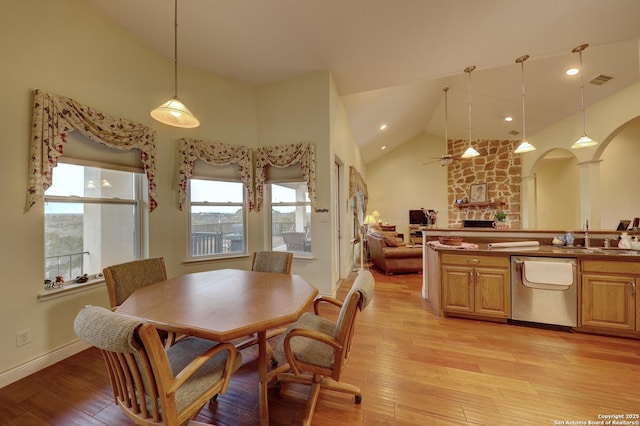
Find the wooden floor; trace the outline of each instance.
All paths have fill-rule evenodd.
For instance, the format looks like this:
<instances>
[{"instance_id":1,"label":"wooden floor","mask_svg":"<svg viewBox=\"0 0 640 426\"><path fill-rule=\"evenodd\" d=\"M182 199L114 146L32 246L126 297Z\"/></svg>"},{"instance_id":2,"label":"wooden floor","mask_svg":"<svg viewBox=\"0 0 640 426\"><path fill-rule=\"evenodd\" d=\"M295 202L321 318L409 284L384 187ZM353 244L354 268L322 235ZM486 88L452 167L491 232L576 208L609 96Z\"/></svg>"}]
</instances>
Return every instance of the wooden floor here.
<instances>
[{"instance_id":1,"label":"wooden floor","mask_svg":"<svg viewBox=\"0 0 640 426\"><path fill-rule=\"evenodd\" d=\"M374 271L377 283L375 299L358 318L352 355L343 378L362 388L363 400L362 405L354 405L352 398L338 394L322 394L314 418L314 425L554 425L570 422L598 421L602 415L637 415L640 411L640 341L459 319L434 318L420 294L422 276L417 274L385 276ZM0 425L130 425L114 404L102 359L96 350L90 349L0 390ZM255 348L243 351L244 365L234 377L228 392L202 410L197 420L216 425L258 425L257 369ZM273 426L299 424L304 409L306 388L287 386L280 391L272 387L269 391L270 422ZM343 296L348 289L348 283L338 294Z\"/></svg>"}]
</instances>

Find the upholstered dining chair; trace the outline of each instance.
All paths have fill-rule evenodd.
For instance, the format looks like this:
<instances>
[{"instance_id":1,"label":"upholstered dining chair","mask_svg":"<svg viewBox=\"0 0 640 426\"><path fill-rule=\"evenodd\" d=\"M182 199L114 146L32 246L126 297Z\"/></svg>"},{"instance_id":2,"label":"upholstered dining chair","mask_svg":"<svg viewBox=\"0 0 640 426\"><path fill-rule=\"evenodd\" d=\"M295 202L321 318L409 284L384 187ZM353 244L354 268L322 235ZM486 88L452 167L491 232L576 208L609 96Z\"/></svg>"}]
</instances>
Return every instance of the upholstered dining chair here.
<instances>
[{"instance_id":1,"label":"upholstered dining chair","mask_svg":"<svg viewBox=\"0 0 640 426\"><path fill-rule=\"evenodd\" d=\"M103 272L108 291L111 307L114 308L124 302L136 289L150 285L167 279L164 257L153 258L133 261L125 263L104 267Z\"/></svg>"},{"instance_id":2,"label":"upholstered dining chair","mask_svg":"<svg viewBox=\"0 0 640 426\"><path fill-rule=\"evenodd\" d=\"M121 409L136 425L153 426L161 425L172 426L201 423L190 422L208 401L226 392L231 376L241 365L241 356L231 343L218 343L194 337L186 337L165 351L156 328L152 324L96 306L86 306L77 315L74 322L74 330L82 340L100 349L106 364L116 403Z\"/></svg>"},{"instance_id":3,"label":"upholstered dining chair","mask_svg":"<svg viewBox=\"0 0 640 426\"><path fill-rule=\"evenodd\" d=\"M259 251L253 253L252 257L251 270L254 271L276 273L291 274L293 256L292 252L273 251ZM236 345L236 349L241 350L254 345L259 342L256 334ZM273 367L277 366L277 361L271 345L267 344L267 354ZM279 329L268 330L266 338L269 339L282 334L287 328L277 328Z\"/></svg>"},{"instance_id":4,"label":"upholstered dining chair","mask_svg":"<svg viewBox=\"0 0 640 426\"><path fill-rule=\"evenodd\" d=\"M251 270L256 271L278 273L291 274L293 255L291 252L275 251L259 251L252 254L252 265Z\"/></svg>"},{"instance_id":5,"label":"upholstered dining chair","mask_svg":"<svg viewBox=\"0 0 640 426\"><path fill-rule=\"evenodd\" d=\"M275 348L276 358L283 363L275 372L280 383L293 383L311 385L303 425L310 425L321 388L354 395L355 403L360 404L362 397L359 387L341 381L341 375L349 356L357 313L365 308L374 297L375 281L371 272L367 270L360 270L346 298L341 302L333 298L321 296L314 301L314 313L305 313L295 322L289 326ZM336 323L319 315L319 307L324 302L341 308Z\"/></svg>"}]
</instances>

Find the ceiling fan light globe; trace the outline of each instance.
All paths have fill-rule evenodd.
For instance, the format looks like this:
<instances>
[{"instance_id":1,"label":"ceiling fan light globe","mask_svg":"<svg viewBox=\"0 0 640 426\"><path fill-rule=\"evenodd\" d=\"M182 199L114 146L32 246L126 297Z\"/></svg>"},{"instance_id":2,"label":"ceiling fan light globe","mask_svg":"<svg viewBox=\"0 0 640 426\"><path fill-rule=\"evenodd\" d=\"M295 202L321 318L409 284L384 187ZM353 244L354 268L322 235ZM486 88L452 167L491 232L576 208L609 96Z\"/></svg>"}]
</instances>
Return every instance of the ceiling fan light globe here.
<instances>
[{"instance_id":1,"label":"ceiling fan light globe","mask_svg":"<svg viewBox=\"0 0 640 426\"><path fill-rule=\"evenodd\" d=\"M537 149L527 141L522 141L520 145L516 148L515 153L523 153L533 151Z\"/></svg>"}]
</instances>

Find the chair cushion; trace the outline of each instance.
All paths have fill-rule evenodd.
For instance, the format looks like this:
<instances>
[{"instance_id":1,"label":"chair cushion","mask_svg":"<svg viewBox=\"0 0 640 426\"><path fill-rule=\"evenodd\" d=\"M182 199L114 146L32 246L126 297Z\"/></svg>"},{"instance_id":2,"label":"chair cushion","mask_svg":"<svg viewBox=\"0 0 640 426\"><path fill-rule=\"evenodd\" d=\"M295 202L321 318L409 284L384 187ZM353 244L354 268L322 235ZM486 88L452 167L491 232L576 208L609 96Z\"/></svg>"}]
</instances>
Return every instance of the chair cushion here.
<instances>
[{"instance_id":1,"label":"chair cushion","mask_svg":"<svg viewBox=\"0 0 640 426\"><path fill-rule=\"evenodd\" d=\"M74 331L82 340L100 349L114 352L129 353L137 353L142 347L135 335L136 329L144 323L141 320L121 315L99 306L85 306L77 315L74 321Z\"/></svg>"},{"instance_id":2,"label":"chair cushion","mask_svg":"<svg viewBox=\"0 0 640 426\"><path fill-rule=\"evenodd\" d=\"M196 398L201 395L215 382L219 380L223 373L228 352L224 351L215 356L206 363L176 391L176 406L179 412ZM217 344L218 343L209 340L193 337L187 337L180 340L166 351L173 375L176 375L199 355ZM240 352L236 352L236 363L233 367L234 373L241 366L242 360Z\"/></svg>"},{"instance_id":3,"label":"chair cushion","mask_svg":"<svg viewBox=\"0 0 640 426\"><path fill-rule=\"evenodd\" d=\"M253 266L254 271L281 273L288 273L289 258L290 254L289 252L257 252L255 258Z\"/></svg>"},{"instance_id":4,"label":"chair cushion","mask_svg":"<svg viewBox=\"0 0 640 426\"><path fill-rule=\"evenodd\" d=\"M312 339L301 337L295 337L291 339L291 348L297 359L306 362L329 368L333 366L334 356L334 349L329 346ZM314 330L320 332L334 338L336 327L335 323L327 319L311 313L306 312L297 321L290 325L274 349L276 359L280 362L287 362L284 352L284 339L291 330L297 328Z\"/></svg>"}]
</instances>

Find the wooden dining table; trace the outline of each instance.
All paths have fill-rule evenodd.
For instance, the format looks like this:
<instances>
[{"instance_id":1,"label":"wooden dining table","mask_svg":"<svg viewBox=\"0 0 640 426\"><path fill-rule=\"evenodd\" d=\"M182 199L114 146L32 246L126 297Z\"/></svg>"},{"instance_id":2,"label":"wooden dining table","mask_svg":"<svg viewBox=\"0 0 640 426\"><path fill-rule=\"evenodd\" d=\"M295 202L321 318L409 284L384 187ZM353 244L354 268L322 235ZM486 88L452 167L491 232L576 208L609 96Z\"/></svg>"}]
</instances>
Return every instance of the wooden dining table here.
<instances>
[{"instance_id":1,"label":"wooden dining table","mask_svg":"<svg viewBox=\"0 0 640 426\"><path fill-rule=\"evenodd\" d=\"M271 378L267 370L266 331L295 321L310 307L318 293L317 289L297 275L259 272L231 269L223 269L182 275L137 290L115 310L120 313L143 319L161 329L220 342L225 342L256 333L258 337L258 352L260 415L262 425L268 425L267 385Z\"/></svg>"}]
</instances>

